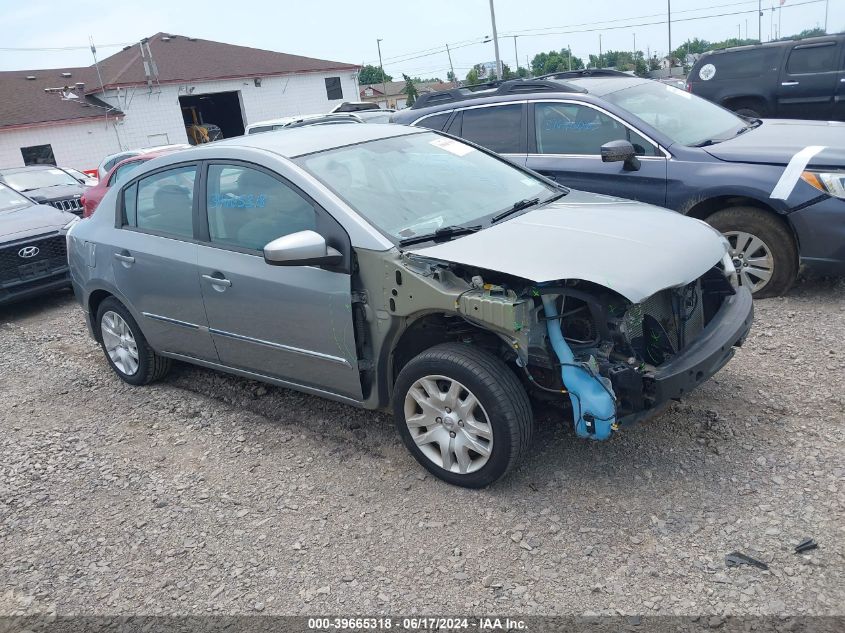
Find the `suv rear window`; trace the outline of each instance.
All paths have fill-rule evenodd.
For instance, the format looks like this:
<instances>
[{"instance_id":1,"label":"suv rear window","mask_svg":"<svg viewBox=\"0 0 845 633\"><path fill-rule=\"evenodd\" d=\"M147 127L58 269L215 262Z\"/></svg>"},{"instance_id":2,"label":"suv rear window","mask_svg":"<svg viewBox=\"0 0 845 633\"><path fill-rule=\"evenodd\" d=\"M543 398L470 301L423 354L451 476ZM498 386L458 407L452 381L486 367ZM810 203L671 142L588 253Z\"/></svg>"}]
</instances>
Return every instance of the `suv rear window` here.
<instances>
[{"instance_id":1,"label":"suv rear window","mask_svg":"<svg viewBox=\"0 0 845 633\"><path fill-rule=\"evenodd\" d=\"M715 79L734 79L752 77L756 77L764 73L773 63L777 50L772 48L766 49L762 48L723 55L723 58L715 63L717 70Z\"/></svg>"},{"instance_id":2,"label":"suv rear window","mask_svg":"<svg viewBox=\"0 0 845 633\"><path fill-rule=\"evenodd\" d=\"M796 47L791 51L787 65L787 74L802 74L826 72L837 70L837 47L834 42L827 44L804 47Z\"/></svg>"}]
</instances>

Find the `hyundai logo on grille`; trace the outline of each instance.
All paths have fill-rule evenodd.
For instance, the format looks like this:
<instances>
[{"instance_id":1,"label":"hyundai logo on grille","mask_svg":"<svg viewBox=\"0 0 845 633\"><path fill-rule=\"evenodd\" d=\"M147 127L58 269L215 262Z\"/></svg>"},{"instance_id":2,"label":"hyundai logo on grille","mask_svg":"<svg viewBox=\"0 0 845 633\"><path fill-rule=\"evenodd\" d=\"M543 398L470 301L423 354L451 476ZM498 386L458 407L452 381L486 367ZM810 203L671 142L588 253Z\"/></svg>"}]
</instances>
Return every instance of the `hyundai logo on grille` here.
<instances>
[{"instance_id":1,"label":"hyundai logo on grille","mask_svg":"<svg viewBox=\"0 0 845 633\"><path fill-rule=\"evenodd\" d=\"M39 247L33 246L28 246L21 248L18 252L19 257L24 258L31 258L36 256L40 251Z\"/></svg>"}]
</instances>

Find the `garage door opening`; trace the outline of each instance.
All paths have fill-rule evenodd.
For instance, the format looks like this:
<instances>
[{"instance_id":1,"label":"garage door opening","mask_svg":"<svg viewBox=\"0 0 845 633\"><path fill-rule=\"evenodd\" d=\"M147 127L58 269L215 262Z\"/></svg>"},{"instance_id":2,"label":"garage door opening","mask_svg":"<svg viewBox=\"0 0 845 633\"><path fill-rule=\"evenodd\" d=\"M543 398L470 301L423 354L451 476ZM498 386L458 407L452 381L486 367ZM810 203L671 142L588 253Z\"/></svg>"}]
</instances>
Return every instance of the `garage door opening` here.
<instances>
[{"instance_id":1,"label":"garage door opening","mask_svg":"<svg viewBox=\"0 0 845 633\"><path fill-rule=\"evenodd\" d=\"M244 127L239 91L233 91L199 95L181 96L179 99L188 138L191 144L198 144L215 140L243 135Z\"/></svg>"}]
</instances>

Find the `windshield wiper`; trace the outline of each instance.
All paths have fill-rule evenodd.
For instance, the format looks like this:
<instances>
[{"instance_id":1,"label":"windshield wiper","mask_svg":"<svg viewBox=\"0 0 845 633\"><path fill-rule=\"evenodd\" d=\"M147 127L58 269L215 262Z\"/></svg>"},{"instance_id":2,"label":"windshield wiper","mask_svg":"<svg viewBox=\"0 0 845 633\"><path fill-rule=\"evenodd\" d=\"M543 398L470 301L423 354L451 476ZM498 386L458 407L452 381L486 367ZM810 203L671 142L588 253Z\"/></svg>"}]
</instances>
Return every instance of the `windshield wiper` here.
<instances>
[{"instance_id":1,"label":"windshield wiper","mask_svg":"<svg viewBox=\"0 0 845 633\"><path fill-rule=\"evenodd\" d=\"M491 218L491 223L495 223L515 213L539 204L540 204L540 199L536 198L521 200L513 204L511 208L504 211L496 215ZM551 196L543 201L543 204L549 203L559 199L567 194L568 190Z\"/></svg>"},{"instance_id":2,"label":"windshield wiper","mask_svg":"<svg viewBox=\"0 0 845 633\"><path fill-rule=\"evenodd\" d=\"M451 238L472 233L480 230L481 226L465 226L451 225L439 228L431 233L405 238L399 241L399 244L404 246L431 241L447 241Z\"/></svg>"}]
</instances>

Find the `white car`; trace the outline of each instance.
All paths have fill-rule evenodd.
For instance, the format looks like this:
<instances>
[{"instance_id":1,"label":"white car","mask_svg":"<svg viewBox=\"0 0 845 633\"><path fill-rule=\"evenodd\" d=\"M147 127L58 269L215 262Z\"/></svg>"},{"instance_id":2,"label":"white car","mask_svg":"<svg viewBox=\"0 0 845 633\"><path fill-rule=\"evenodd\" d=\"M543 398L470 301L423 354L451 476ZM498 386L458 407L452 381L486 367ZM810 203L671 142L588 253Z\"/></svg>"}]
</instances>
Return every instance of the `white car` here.
<instances>
[{"instance_id":1,"label":"white car","mask_svg":"<svg viewBox=\"0 0 845 633\"><path fill-rule=\"evenodd\" d=\"M98 166L98 178L105 178L113 166L124 159L146 153L155 152L166 149L185 149L191 147L189 144L168 144L164 145L147 147L130 150L126 150L105 156Z\"/></svg>"}]
</instances>

